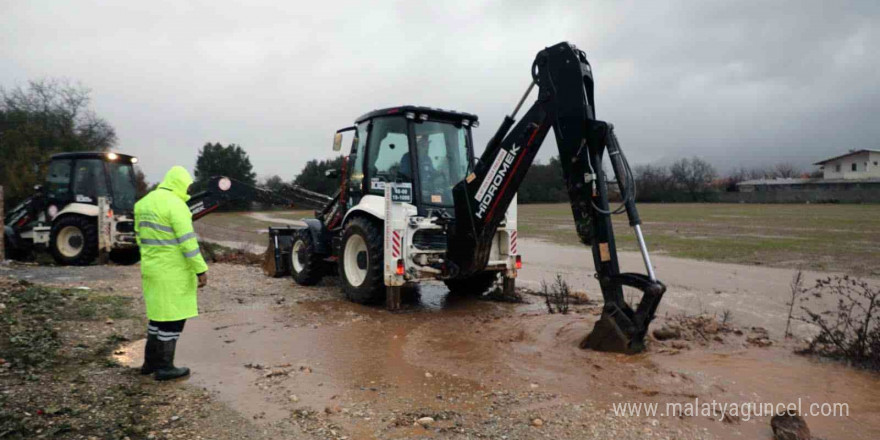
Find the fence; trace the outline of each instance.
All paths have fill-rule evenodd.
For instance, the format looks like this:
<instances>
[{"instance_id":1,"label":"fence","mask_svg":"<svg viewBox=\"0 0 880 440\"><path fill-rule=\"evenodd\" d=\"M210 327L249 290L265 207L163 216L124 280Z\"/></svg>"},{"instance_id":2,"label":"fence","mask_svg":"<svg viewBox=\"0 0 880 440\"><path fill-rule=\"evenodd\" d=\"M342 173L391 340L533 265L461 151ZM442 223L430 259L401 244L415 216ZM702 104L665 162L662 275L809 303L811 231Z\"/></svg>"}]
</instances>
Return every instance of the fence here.
<instances>
[{"instance_id":1,"label":"fence","mask_svg":"<svg viewBox=\"0 0 880 440\"><path fill-rule=\"evenodd\" d=\"M778 185L755 185L752 190L748 191L718 193L717 197L719 202L734 203L880 203L880 182L875 181L867 182L818 182Z\"/></svg>"}]
</instances>

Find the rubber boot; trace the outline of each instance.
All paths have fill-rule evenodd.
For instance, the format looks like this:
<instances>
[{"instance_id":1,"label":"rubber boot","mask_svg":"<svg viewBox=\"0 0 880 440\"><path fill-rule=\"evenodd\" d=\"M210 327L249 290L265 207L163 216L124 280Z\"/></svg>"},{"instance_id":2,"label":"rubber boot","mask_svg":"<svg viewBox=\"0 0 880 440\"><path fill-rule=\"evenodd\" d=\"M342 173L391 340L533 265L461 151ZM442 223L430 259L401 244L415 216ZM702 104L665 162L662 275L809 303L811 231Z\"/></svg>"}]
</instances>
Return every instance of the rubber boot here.
<instances>
[{"instance_id":1,"label":"rubber boot","mask_svg":"<svg viewBox=\"0 0 880 440\"><path fill-rule=\"evenodd\" d=\"M159 359L158 347L159 345L158 336L154 334L149 334L146 342L144 354L144 362L140 370L140 374L145 375L151 374L156 371Z\"/></svg>"},{"instance_id":2,"label":"rubber boot","mask_svg":"<svg viewBox=\"0 0 880 440\"><path fill-rule=\"evenodd\" d=\"M174 359L177 340L163 341L159 340L158 343L160 356L154 378L159 381L169 380L187 376L191 373L188 367L174 367Z\"/></svg>"}]
</instances>

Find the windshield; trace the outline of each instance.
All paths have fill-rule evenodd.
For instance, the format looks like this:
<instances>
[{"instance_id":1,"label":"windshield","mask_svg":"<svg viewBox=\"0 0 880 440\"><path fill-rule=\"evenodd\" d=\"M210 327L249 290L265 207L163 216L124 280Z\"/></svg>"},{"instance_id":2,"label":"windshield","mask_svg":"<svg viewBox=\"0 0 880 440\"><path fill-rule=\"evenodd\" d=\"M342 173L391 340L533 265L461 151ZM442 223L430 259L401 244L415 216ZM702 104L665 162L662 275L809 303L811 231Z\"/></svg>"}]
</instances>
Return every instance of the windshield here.
<instances>
[{"instance_id":1,"label":"windshield","mask_svg":"<svg viewBox=\"0 0 880 440\"><path fill-rule=\"evenodd\" d=\"M133 166L127 163L107 162L109 172L113 197L112 208L117 211L124 212L133 212L134 206L136 199L136 190L134 182Z\"/></svg>"},{"instance_id":2,"label":"windshield","mask_svg":"<svg viewBox=\"0 0 880 440\"><path fill-rule=\"evenodd\" d=\"M423 203L448 207L453 207L452 187L466 177L469 165L467 127L457 127L453 124L433 121L427 121L414 124L415 128L416 145L421 197Z\"/></svg>"}]
</instances>

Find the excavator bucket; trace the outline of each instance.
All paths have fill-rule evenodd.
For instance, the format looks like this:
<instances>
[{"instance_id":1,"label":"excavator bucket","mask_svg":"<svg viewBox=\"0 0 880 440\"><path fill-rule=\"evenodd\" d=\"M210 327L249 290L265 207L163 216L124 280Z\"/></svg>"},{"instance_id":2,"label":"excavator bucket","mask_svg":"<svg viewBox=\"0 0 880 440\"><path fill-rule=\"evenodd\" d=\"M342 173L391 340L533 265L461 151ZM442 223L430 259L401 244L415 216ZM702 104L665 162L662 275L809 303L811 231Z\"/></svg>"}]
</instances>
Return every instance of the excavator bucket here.
<instances>
[{"instance_id":1,"label":"excavator bucket","mask_svg":"<svg viewBox=\"0 0 880 440\"><path fill-rule=\"evenodd\" d=\"M591 333L581 341L580 348L599 351L632 354L640 352L644 349L644 340L637 341L629 337L620 327L611 314L603 313L599 321L597 321Z\"/></svg>"}]
</instances>

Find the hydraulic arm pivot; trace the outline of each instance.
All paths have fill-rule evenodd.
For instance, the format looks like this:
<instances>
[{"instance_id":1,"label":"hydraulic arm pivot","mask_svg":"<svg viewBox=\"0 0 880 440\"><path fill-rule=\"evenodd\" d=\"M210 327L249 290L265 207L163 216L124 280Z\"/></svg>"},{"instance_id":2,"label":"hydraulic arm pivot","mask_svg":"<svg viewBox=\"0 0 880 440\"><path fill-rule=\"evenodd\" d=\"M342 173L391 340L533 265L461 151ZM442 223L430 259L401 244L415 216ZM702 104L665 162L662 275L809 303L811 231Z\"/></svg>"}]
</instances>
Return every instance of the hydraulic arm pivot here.
<instances>
[{"instance_id":1,"label":"hydraulic arm pivot","mask_svg":"<svg viewBox=\"0 0 880 440\"><path fill-rule=\"evenodd\" d=\"M615 135L613 125L595 119L592 72L585 53L564 42L539 51L532 67L533 81L512 114L505 119L470 175L453 188L456 214L448 241L449 257L463 275L475 273L485 267L497 228L550 129L554 132L577 232L581 241L590 246L604 301L603 312L593 331L582 343L582 347L605 351L633 353L643 350L645 335L666 287L655 277L640 226L641 222L635 204L635 187L631 171ZM620 272L610 215L625 212L634 229L648 275ZM607 179L601 164L607 152L623 201L619 208L613 210L609 207ZM538 98L516 125L514 117L535 85L539 88ZM644 292L635 310L626 302L623 293L624 285Z\"/></svg>"}]
</instances>

